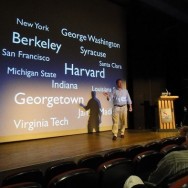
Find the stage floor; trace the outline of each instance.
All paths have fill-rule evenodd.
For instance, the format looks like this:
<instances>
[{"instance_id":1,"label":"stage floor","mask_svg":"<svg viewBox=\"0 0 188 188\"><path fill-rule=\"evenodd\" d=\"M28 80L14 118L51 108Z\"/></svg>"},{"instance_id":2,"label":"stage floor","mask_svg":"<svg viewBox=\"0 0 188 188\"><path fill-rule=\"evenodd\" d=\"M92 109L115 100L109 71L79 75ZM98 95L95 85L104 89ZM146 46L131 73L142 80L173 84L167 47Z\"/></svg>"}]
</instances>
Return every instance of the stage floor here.
<instances>
[{"instance_id":1,"label":"stage floor","mask_svg":"<svg viewBox=\"0 0 188 188\"><path fill-rule=\"evenodd\" d=\"M45 168L49 165L55 162L63 160L76 160L80 158L85 155L100 153L117 148L121 148L126 149L127 146L138 144L144 145L146 143L163 138L174 136L178 136L178 132L159 132L145 131L127 130L125 133L125 138L123 139L119 138L115 141L112 140L112 135L111 131L89 134L84 134L51 138L17 142L5 143L0 144L0 177L5 176L8 172L18 170L21 168L26 168L36 166L45 166Z\"/></svg>"}]
</instances>

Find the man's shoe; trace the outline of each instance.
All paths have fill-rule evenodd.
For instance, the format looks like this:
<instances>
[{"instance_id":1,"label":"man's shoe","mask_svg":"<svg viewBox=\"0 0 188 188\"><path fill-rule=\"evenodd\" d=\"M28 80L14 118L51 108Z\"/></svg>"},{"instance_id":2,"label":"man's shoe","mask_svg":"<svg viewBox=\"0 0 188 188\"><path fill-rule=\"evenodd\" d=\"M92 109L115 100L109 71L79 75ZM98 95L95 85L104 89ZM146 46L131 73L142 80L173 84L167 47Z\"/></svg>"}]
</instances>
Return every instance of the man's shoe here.
<instances>
[{"instance_id":1,"label":"man's shoe","mask_svg":"<svg viewBox=\"0 0 188 188\"><path fill-rule=\"evenodd\" d=\"M122 138L124 138L124 135L119 136Z\"/></svg>"},{"instance_id":2,"label":"man's shoe","mask_svg":"<svg viewBox=\"0 0 188 188\"><path fill-rule=\"evenodd\" d=\"M112 140L116 140L117 138L117 136L113 136Z\"/></svg>"}]
</instances>

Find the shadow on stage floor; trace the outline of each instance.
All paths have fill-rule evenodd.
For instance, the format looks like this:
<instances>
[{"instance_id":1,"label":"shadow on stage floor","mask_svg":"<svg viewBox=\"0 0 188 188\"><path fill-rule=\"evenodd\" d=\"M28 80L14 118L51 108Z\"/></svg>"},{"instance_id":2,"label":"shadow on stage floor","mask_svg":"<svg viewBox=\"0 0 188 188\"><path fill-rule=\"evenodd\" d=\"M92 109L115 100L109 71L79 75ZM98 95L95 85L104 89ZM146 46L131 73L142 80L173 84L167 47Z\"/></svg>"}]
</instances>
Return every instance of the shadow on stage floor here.
<instances>
[{"instance_id":1,"label":"shadow on stage floor","mask_svg":"<svg viewBox=\"0 0 188 188\"><path fill-rule=\"evenodd\" d=\"M89 134L84 134L51 138L17 142L5 143L0 144L0 177L2 178L11 172L15 172L21 169L30 168L40 168L45 171L46 168L56 162L67 160L77 160L83 156L92 154L101 153L117 148L121 148L126 149L126 147L131 145L140 144L144 145L146 143L154 140L158 140L167 137L176 136L179 134L176 132L163 132L141 131L133 131L127 130L124 139L119 138L115 141L112 141L112 135L111 131Z\"/></svg>"}]
</instances>

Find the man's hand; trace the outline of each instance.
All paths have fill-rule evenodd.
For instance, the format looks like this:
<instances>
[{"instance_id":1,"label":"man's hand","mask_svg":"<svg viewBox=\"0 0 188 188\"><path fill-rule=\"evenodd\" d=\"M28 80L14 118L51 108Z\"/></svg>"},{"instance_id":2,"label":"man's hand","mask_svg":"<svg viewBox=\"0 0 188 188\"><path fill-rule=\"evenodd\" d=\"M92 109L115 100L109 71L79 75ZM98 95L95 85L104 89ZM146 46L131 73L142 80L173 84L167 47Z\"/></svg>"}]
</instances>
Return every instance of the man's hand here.
<instances>
[{"instance_id":1,"label":"man's hand","mask_svg":"<svg viewBox=\"0 0 188 188\"><path fill-rule=\"evenodd\" d=\"M132 106L133 105L129 105L129 112L132 112L133 111Z\"/></svg>"},{"instance_id":2,"label":"man's hand","mask_svg":"<svg viewBox=\"0 0 188 188\"><path fill-rule=\"evenodd\" d=\"M107 92L103 92L103 95L108 98L106 99L109 100L109 94Z\"/></svg>"}]
</instances>

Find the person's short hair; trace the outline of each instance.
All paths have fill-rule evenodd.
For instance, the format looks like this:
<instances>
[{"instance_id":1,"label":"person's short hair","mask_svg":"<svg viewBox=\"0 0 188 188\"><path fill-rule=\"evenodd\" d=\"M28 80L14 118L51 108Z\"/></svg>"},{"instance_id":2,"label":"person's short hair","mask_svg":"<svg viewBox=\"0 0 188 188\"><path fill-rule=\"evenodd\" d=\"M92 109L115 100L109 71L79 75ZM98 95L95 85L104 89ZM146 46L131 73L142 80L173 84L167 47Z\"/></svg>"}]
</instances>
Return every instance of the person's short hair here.
<instances>
[{"instance_id":1,"label":"person's short hair","mask_svg":"<svg viewBox=\"0 0 188 188\"><path fill-rule=\"evenodd\" d=\"M124 184L123 188L129 188L138 187L138 185L144 185L144 183L140 177L135 175L132 175L128 177Z\"/></svg>"},{"instance_id":2,"label":"person's short hair","mask_svg":"<svg viewBox=\"0 0 188 188\"><path fill-rule=\"evenodd\" d=\"M121 81L123 80L119 78L119 79L116 80L116 86L120 80Z\"/></svg>"},{"instance_id":3,"label":"person's short hair","mask_svg":"<svg viewBox=\"0 0 188 188\"><path fill-rule=\"evenodd\" d=\"M91 94L91 95L94 99L96 96L96 91L92 91Z\"/></svg>"},{"instance_id":4,"label":"person's short hair","mask_svg":"<svg viewBox=\"0 0 188 188\"><path fill-rule=\"evenodd\" d=\"M188 136L188 126L184 126L179 129L180 136Z\"/></svg>"}]
</instances>

